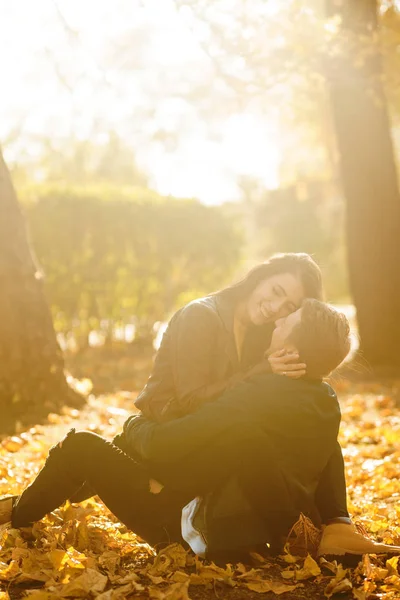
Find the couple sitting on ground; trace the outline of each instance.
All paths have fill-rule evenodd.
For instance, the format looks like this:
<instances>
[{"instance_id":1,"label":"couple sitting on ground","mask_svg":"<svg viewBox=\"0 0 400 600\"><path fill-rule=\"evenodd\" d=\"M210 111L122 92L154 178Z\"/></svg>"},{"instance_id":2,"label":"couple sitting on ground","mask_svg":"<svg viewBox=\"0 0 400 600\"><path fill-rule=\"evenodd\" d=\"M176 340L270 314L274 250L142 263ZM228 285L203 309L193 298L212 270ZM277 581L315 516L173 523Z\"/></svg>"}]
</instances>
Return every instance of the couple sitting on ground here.
<instances>
[{"instance_id":1,"label":"couple sitting on ground","mask_svg":"<svg viewBox=\"0 0 400 600\"><path fill-rule=\"evenodd\" d=\"M325 525L318 555L332 555L400 552L400 548L376 543L356 532L347 511L343 458L337 439L340 420L340 410L334 390L322 380L343 361L349 351L349 326L346 317L316 298L320 295L319 269L307 255L282 255L257 268L238 284L209 297L193 302L177 313L170 323L157 356L153 373L138 402L145 416L129 417L122 432L112 443L91 432L72 430L63 441L51 449L45 465L31 485L18 497L4 497L0 501L0 524L10 521L13 527L28 526L69 499L77 501L95 492L120 521L157 549L173 541L187 542L197 554L219 561L245 560L249 551L269 547L276 552L281 551L283 540L301 513L310 517L316 525ZM254 360L266 351L269 359Z\"/></svg>"}]
</instances>

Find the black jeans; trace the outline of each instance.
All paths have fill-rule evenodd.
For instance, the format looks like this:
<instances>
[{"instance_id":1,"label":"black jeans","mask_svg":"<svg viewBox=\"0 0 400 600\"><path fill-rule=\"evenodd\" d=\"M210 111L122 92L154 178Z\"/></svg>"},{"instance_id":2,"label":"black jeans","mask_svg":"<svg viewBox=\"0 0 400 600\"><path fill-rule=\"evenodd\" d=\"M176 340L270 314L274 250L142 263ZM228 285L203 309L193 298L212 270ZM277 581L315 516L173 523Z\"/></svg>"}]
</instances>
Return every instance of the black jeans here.
<instances>
[{"instance_id":1,"label":"black jeans","mask_svg":"<svg viewBox=\"0 0 400 600\"><path fill-rule=\"evenodd\" d=\"M234 473L241 472L241 480L254 504L255 509L267 515L270 502L276 507L278 497L282 512L286 513L287 490L282 487L279 473L274 467L275 461L266 449L264 437L255 435L253 428L248 429L248 444L242 447L235 443L235 437L229 432L212 445L176 464L145 466L132 458L115 445L90 432L72 430L61 443L53 447L43 468L30 486L22 493L13 510L12 523L14 527L28 526L58 507L86 482L121 522L153 546L182 540L180 529L181 508L196 495L203 495L219 486ZM166 485L159 494L152 494L149 490L149 481L152 477ZM274 511L274 519L280 516Z\"/></svg>"},{"instance_id":2,"label":"black jeans","mask_svg":"<svg viewBox=\"0 0 400 600\"><path fill-rule=\"evenodd\" d=\"M12 527L28 526L64 503L86 481L118 519L152 546L157 546L175 541L183 542L180 531L181 508L192 498L186 494L165 488L158 494L152 494L149 490L150 472L114 445L92 432L71 430L62 442L52 448L44 466L31 485L27 487L15 504L12 516Z\"/></svg>"}]
</instances>

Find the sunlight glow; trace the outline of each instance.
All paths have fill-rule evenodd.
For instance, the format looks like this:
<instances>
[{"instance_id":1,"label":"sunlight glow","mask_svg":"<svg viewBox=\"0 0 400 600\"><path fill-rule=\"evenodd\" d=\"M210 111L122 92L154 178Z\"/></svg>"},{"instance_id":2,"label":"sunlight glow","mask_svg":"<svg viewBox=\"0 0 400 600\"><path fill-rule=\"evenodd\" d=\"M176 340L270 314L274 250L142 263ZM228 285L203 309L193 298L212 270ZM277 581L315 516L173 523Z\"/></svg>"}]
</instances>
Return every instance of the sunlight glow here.
<instances>
[{"instance_id":1,"label":"sunlight glow","mask_svg":"<svg viewBox=\"0 0 400 600\"><path fill-rule=\"evenodd\" d=\"M199 123L197 114L187 101L177 99L167 102L162 96L156 104L154 122L139 132L131 125L132 115L147 111L148 95L155 86L152 76L153 65L163 67L168 85L168 74L181 65L188 64L210 66L199 42L171 0L96 2L92 0L58 0L57 5L49 0L38 0L34 3L16 0L11 3L0 0L1 15L0 34L3 51L0 55L0 68L7 82L2 91L3 116L0 126L0 137L4 143L13 130L16 140L7 154L8 159L25 156L34 156L38 148L37 139L47 136L55 139L95 139L112 129L136 150L140 146L138 160L149 173L152 184L162 193L184 196L196 196L210 204L238 197L237 178L246 175L256 178L268 187L277 187L280 158L279 132L276 126L249 114L221 117L218 138L213 140ZM138 44L138 50L145 53L148 68L146 72L135 71L134 55L131 73L126 77L107 68L112 55L129 46L130 35ZM160 129L168 135L179 133L179 139L167 148L155 140ZM267 12L278 10L279 2L268 2ZM140 45L140 37L148 30L152 35ZM56 5L60 9L65 24L57 13ZM128 59L122 54L120 60L122 65Z\"/></svg>"}]
</instances>

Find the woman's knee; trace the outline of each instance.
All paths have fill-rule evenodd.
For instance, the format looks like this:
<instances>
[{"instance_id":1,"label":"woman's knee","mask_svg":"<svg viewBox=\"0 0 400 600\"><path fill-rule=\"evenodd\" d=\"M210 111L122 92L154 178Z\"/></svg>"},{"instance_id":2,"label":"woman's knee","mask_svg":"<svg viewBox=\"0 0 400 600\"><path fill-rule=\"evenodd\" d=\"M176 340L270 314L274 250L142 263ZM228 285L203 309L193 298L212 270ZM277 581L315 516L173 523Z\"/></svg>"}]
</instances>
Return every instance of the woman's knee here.
<instances>
[{"instance_id":1,"label":"woman's knee","mask_svg":"<svg viewBox=\"0 0 400 600\"><path fill-rule=\"evenodd\" d=\"M57 445L52 448L51 452L58 449L64 449L65 452L69 452L73 451L78 452L87 452L103 443L105 441L99 436L89 431L81 430L83 431L77 431L73 427L67 434L64 439L60 441Z\"/></svg>"}]
</instances>

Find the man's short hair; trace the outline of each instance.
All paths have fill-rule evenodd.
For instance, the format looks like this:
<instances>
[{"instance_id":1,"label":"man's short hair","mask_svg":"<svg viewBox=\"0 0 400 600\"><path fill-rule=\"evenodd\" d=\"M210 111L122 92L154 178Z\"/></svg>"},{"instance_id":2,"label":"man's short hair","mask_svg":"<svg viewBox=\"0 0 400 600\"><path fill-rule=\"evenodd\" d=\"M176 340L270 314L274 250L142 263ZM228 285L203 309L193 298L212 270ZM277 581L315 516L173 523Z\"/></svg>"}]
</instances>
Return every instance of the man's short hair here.
<instances>
[{"instance_id":1,"label":"man's short hair","mask_svg":"<svg viewBox=\"0 0 400 600\"><path fill-rule=\"evenodd\" d=\"M305 299L302 305L301 322L295 326L290 336L290 341L294 343L299 353L300 361L306 363L307 376L313 378L322 378L330 374L346 357L350 349L350 327L346 316L327 304L314 299Z\"/></svg>"}]
</instances>

